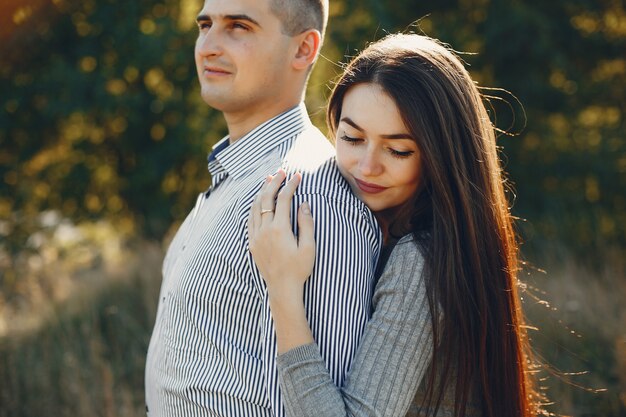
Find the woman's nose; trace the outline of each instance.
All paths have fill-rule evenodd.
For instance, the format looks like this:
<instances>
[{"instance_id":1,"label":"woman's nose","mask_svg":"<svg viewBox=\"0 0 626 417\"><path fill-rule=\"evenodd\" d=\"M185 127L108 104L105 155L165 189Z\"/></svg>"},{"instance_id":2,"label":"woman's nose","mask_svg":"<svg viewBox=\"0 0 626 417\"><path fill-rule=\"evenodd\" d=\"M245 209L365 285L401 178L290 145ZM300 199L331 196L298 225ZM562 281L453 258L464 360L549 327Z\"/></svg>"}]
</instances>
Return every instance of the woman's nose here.
<instances>
[{"instance_id":1,"label":"woman's nose","mask_svg":"<svg viewBox=\"0 0 626 417\"><path fill-rule=\"evenodd\" d=\"M361 172L363 176L367 176L371 177L379 175L384 171L384 167L380 159L380 151L372 149L368 149L362 156L359 162L359 167Z\"/></svg>"}]
</instances>

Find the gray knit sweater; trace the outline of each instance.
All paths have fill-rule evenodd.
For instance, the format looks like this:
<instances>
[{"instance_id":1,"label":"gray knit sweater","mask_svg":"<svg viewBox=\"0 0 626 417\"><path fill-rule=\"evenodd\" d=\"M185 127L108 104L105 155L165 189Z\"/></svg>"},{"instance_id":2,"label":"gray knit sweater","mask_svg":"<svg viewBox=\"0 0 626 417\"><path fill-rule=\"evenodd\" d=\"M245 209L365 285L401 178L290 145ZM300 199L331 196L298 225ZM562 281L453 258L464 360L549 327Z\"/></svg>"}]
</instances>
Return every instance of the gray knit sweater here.
<instances>
[{"instance_id":1,"label":"gray knit sweater","mask_svg":"<svg viewBox=\"0 0 626 417\"><path fill-rule=\"evenodd\" d=\"M277 363L282 395L288 417L373 416L395 416L418 415L414 400L422 397L425 390L422 380L432 360L432 330L426 290L423 276L424 262L423 257L411 236L407 235L397 243L376 286L373 298L373 315L366 328L343 387L336 388L315 343L298 347L278 356ZM453 393L446 391L444 401L437 416L453 416ZM468 415L480 415L478 410L471 406Z\"/></svg>"}]
</instances>

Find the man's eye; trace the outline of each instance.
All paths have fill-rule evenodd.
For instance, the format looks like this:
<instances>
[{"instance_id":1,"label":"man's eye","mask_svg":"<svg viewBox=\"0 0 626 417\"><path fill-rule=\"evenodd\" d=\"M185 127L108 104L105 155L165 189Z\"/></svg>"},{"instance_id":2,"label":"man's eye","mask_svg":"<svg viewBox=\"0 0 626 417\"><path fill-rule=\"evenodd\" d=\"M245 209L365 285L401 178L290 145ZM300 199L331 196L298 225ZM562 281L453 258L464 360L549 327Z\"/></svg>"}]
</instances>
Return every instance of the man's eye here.
<instances>
[{"instance_id":1,"label":"man's eye","mask_svg":"<svg viewBox=\"0 0 626 417\"><path fill-rule=\"evenodd\" d=\"M248 26L245 25L241 23L235 22L232 24L232 28L235 29L249 30Z\"/></svg>"}]
</instances>

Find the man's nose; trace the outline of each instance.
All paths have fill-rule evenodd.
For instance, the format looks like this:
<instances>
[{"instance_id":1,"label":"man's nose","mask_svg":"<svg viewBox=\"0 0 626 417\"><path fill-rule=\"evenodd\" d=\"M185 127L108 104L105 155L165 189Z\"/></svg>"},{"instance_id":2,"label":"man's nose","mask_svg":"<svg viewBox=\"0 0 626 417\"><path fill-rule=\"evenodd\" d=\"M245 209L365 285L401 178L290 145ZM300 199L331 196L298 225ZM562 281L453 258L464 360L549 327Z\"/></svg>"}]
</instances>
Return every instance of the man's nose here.
<instances>
[{"instance_id":1,"label":"man's nose","mask_svg":"<svg viewBox=\"0 0 626 417\"><path fill-rule=\"evenodd\" d=\"M218 56L223 53L221 35L217 27L213 26L206 31L200 35L197 41L196 48L198 53L203 56Z\"/></svg>"}]
</instances>

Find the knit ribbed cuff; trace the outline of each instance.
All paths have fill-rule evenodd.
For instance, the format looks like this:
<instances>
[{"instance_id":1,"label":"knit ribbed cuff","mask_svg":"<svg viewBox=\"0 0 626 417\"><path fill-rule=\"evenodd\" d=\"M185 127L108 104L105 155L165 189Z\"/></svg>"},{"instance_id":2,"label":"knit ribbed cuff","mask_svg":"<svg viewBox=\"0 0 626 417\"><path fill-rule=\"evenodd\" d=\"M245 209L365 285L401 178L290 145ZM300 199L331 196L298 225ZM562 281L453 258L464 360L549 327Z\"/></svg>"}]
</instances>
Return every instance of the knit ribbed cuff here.
<instances>
[{"instance_id":1,"label":"knit ribbed cuff","mask_svg":"<svg viewBox=\"0 0 626 417\"><path fill-rule=\"evenodd\" d=\"M286 368L292 365L307 362L320 360L319 348L315 342L308 344L299 346L277 356L277 365L281 367Z\"/></svg>"}]
</instances>

